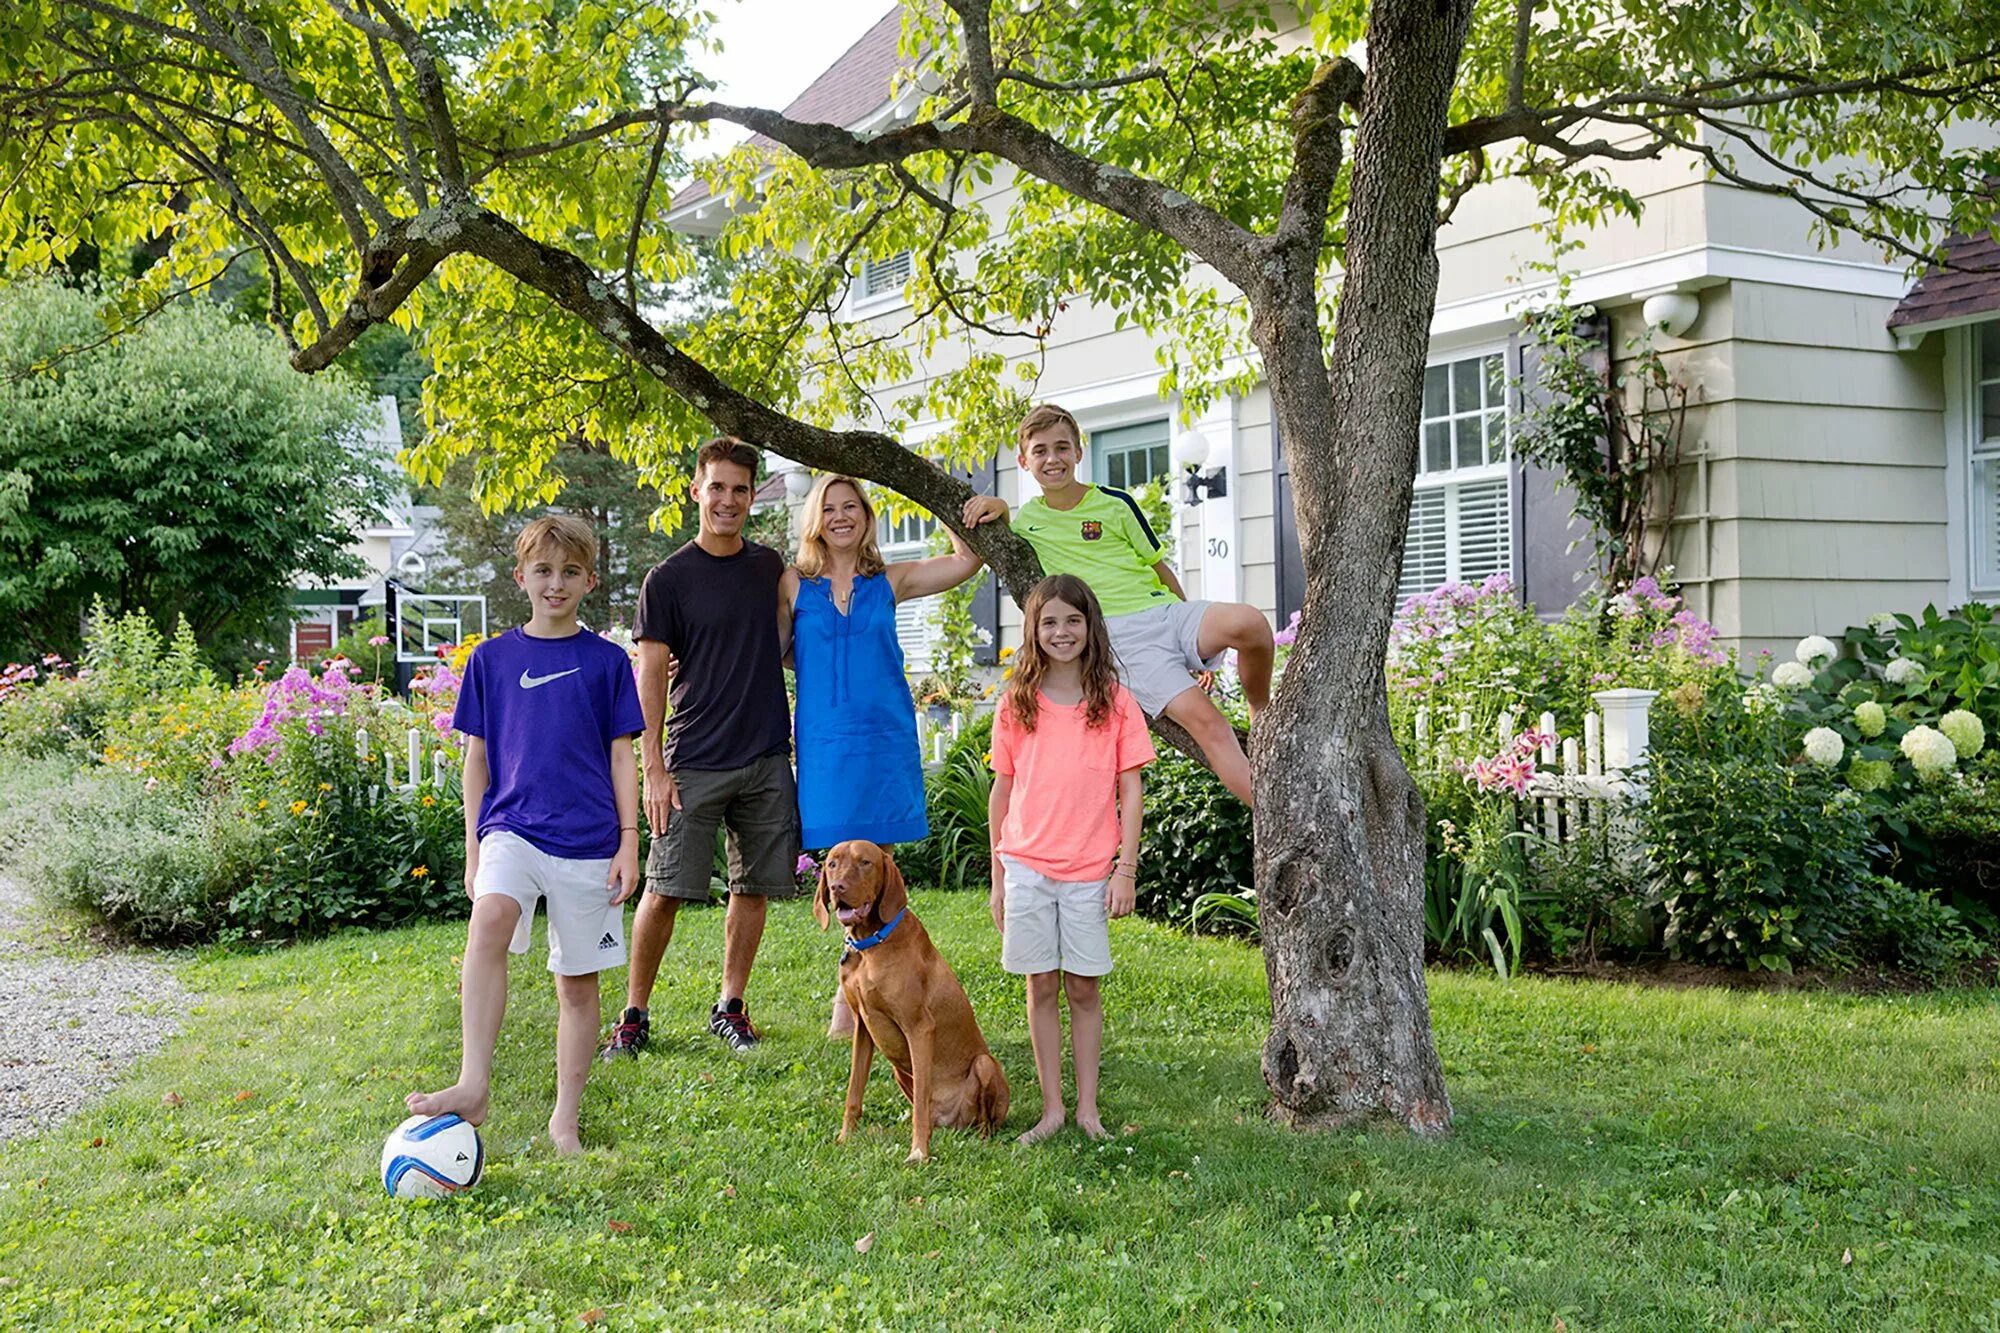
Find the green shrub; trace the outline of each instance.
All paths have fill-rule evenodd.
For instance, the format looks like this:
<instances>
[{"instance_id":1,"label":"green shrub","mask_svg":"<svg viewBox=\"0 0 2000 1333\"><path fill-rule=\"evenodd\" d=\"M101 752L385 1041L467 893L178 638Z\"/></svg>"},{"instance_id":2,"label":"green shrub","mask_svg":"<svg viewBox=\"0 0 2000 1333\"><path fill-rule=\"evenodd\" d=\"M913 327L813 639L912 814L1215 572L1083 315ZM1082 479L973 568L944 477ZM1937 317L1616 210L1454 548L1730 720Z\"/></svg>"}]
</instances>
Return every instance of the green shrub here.
<instances>
[{"instance_id":1,"label":"green shrub","mask_svg":"<svg viewBox=\"0 0 2000 1333\"><path fill-rule=\"evenodd\" d=\"M0 749L11 761L67 754L79 757L95 749L102 734L105 711L103 698L89 689L88 682L72 676L46 675L31 685L9 691L0 701Z\"/></svg>"},{"instance_id":2,"label":"green shrub","mask_svg":"<svg viewBox=\"0 0 2000 1333\"><path fill-rule=\"evenodd\" d=\"M1943 978L1988 951L1966 926L1958 913L1931 893L1880 875L1866 879L1848 904L1844 950L1853 962L1880 962L1929 979Z\"/></svg>"},{"instance_id":3,"label":"green shrub","mask_svg":"<svg viewBox=\"0 0 2000 1333\"><path fill-rule=\"evenodd\" d=\"M1935 783L1916 790L1888 810L1884 822L1897 845L1889 873L1905 884L1919 887L1937 885L1942 902L1954 909L1963 924L1987 941L2000 942L2000 752L1988 751L1974 761L1962 782Z\"/></svg>"},{"instance_id":4,"label":"green shrub","mask_svg":"<svg viewBox=\"0 0 2000 1333\"><path fill-rule=\"evenodd\" d=\"M373 611L357 620L348 634L336 642L324 656L328 659L345 657L351 665L349 675L356 684L376 684L393 689L397 668L395 648L393 644L372 645L371 639L388 637L381 611ZM316 669L319 663L316 659L299 664Z\"/></svg>"},{"instance_id":5,"label":"green shrub","mask_svg":"<svg viewBox=\"0 0 2000 1333\"><path fill-rule=\"evenodd\" d=\"M1870 821L1861 799L1840 787L1828 772L1811 766L1780 767L1759 759L1666 753L1653 755L1651 791L1638 811L1650 860L1650 894L1666 911L1665 942L1675 955L1789 972L1796 962L1832 955L1841 942L1851 897L1869 873Z\"/></svg>"},{"instance_id":6,"label":"green shrub","mask_svg":"<svg viewBox=\"0 0 2000 1333\"><path fill-rule=\"evenodd\" d=\"M58 906L88 912L120 931L147 942L183 942L215 936L226 926L230 899L250 882L269 850L268 832L254 821L207 804L188 805L153 791L133 775L103 770L79 775L45 796L32 836L17 847L13 859L23 875L46 900Z\"/></svg>"},{"instance_id":7,"label":"green shrub","mask_svg":"<svg viewBox=\"0 0 2000 1333\"><path fill-rule=\"evenodd\" d=\"M992 714L984 712L968 723L946 751L941 764L926 777L926 808L930 832L925 840L897 849L898 864L908 880L949 888L986 890L989 883L989 824L987 812L992 780L990 761Z\"/></svg>"},{"instance_id":8,"label":"green shrub","mask_svg":"<svg viewBox=\"0 0 2000 1333\"><path fill-rule=\"evenodd\" d=\"M1143 915L1188 924L1195 904L1209 894L1241 898L1243 889L1254 884L1251 812L1225 789L1209 769L1161 744L1158 760L1145 770L1144 815L1135 909Z\"/></svg>"}]
</instances>

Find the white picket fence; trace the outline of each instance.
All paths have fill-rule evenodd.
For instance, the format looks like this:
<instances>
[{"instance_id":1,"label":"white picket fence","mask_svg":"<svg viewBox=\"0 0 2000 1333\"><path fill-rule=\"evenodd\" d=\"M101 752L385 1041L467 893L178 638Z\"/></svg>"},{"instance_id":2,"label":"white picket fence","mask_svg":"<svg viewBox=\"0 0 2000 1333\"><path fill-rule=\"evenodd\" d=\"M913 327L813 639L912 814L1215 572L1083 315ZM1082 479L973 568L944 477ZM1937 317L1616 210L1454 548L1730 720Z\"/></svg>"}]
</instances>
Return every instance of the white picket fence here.
<instances>
[{"instance_id":1,"label":"white picket fence","mask_svg":"<svg viewBox=\"0 0 2000 1333\"><path fill-rule=\"evenodd\" d=\"M1602 835L1617 816L1619 807L1643 795L1645 759L1649 745L1649 709L1657 691L1621 689L1593 693L1598 710L1584 715L1582 737L1561 735L1555 715L1544 711L1533 730L1545 737L1536 754L1537 771L1519 802L1521 822L1552 843ZM1414 720L1414 764L1431 772L1452 769L1478 755L1504 753L1524 731L1515 713L1502 711L1488 740L1476 736L1470 709L1441 725L1429 709L1420 709Z\"/></svg>"},{"instance_id":2,"label":"white picket fence","mask_svg":"<svg viewBox=\"0 0 2000 1333\"><path fill-rule=\"evenodd\" d=\"M405 732L403 753L399 756L391 745L383 744L379 759L384 769L384 786L392 790L411 790L422 784L425 767L424 758L428 748L431 782L440 785L445 782L449 771L456 762L456 754L449 746L427 745L424 728L411 727ZM356 754L364 765L370 763L374 748L369 733L364 729L356 729Z\"/></svg>"}]
</instances>

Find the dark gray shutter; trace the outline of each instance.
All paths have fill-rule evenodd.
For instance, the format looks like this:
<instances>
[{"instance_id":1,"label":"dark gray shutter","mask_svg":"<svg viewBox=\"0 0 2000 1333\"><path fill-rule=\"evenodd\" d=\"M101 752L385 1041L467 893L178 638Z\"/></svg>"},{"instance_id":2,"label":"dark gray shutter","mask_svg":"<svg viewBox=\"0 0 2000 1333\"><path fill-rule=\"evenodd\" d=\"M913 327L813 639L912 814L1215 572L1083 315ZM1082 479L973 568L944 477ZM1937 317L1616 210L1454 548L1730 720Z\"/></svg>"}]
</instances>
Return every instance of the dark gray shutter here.
<instances>
[{"instance_id":1,"label":"dark gray shutter","mask_svg":"<svg viewBox=\"0 0 2000 1333\"><path fill-rule=\"evenodd\" d=\"M998 581L988 569L980 574L972 602L972 613L976 623L988 636L986 643L975 650L974 659L978 665L997 665L999 661L1000 641L1000 610ZM973 469L967 480L975 490L988 495L998 494L999 459L997 455L985 464Z\"/></svg>"},{"instance_id":2,"label":"dark gray shutter","mask_svg":"<svg viewBox=\"0 0 2000 1333\"><path fill-rule=\"evenodd\" d=\"M1513 492L1512 565L1521 595L1544 619L1558 616L1594 585L1593 544L1582 520L1572 520L1573 492L1557 488L1558 474L1517 457L1511 459L1509 482ZM1510 378L1515 381L1509 407L1515 431L1519 430L1527 412L1544 400L1539 391L1539 350L1518 334L1509 337L1507 356ZM1609 323L1600 315L1591 317L1590 333L1600 347L1605 374L1609 374Z\"/></svg>"},{"instance_id":3,"label":"dark gray shutter","mask_svg":"<svg viewBox=\"0 0 2000 1333\"><path fill-rule=\"evenodd\" d=\"M1272 425L1274 445L1274 500L1277 541L1276 596L1276 621L1281 626L1287 624L1293 614L1302 609L1306 581L1297 526L1288 458L1280 430L1275 420Z\"/></svg>"}]
</instances>

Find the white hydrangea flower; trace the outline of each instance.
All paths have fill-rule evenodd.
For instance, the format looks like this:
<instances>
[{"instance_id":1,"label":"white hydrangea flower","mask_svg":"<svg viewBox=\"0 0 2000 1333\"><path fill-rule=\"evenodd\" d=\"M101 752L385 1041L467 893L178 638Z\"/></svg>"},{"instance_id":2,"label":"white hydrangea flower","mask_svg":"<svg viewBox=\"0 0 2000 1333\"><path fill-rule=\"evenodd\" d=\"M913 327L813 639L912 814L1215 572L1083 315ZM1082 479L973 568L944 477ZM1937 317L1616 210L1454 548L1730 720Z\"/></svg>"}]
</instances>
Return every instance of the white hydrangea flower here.
<instances>
[{"instance_id":1,"label":"white hydrangea flower","mask_svg":"<svg viewBox=\"0 0 2000 1333\"><path fill-rule=\"evenodd\" d=\"M1873 701L1865 701L1856 706L1853 714L1856 727L1863 737L1872 739L1882 734L1886 726L1886 712L1880 703Z\"/></svg>"},{"instance_id":2,"label":"white hydrangea flower","mask_svg":"<svg viewBox=\"0 0 2000 1333\"><path fill-rule=\"evenodd\" d=\"M1806 758L1818 766L1829 768L1836 766L1844 755L1844 741L1839 733L1830 728L1822 726L1808 730L1803 739L1803 748Z\"/></svg>"},{"instance_id":3,"label":"white hydrangea flower","mask_svg":"<svg viewBox=\"0 0 2000 1333\"><path fill-rule=\"evenodd\" d=\"M1901 752L1909 759L1920 778L1933 778L1953 770L1957 760L1957 752L1951 740L1943 733L1929 726L1918 725L1905 734L1900 744Z\"/></svg>"},{"instance_id":4,"label":"white hydrangea flower","mask_svg":"<svg viewBox=\"0 0 2000 1333\"><path fill-rule=\"evenodd\" d=\"M1945 714L1940 720L1939 729L1952 743L1957 757L1968 759L1975 755L1983 748L1985 737L1984 725L1979 718L1968 710L1958 709Z\"/></svg>"},{"instance_id":5,"label":"white hydrangea flower","mask_svg":"<svg viewBox=\"0 0 2000 1333\"><path fill-rule=\"evenodd\" d=\"M1804 637L1796 644L1795 655L1797 662L1816 669L1833 660L1838 652L1836 645L1827 637L1815 634Z\"/></svg>"},{"instance_id":6,"label":"white hydrangea flower","mask_svg":"<svg viewBox=\"0 0 2000 1333\"><path fill-rule=\"evenodd\" d=\"M1879 634L1886 634L1897 628L1898 623L1894 613L1881 612L1868 617L1867 623L1872 630Z\"/></svg>"},{"instance_id":7,"label":"white hydrangea flower","mask_svg":"<svg viewBox=\"0 0 2000 1333\"><path fill-rule=\"evenodd\" d=\"M1907 683L1921 675L1923 667L1916 659L1900 657L1890 661L1885 668L1885 677L1889 683L1901 685Z\"/></svg>"},{"instance_id":8,"label":"white hydrangea flower","mask_svg":"<svg viewBox=\"0 0 2000 1333\"><path fill-rule=\"evenodd\" d=\"M1809 687L1814 679L1814 672L1802 663L1794 661L1781 663L1773 670L1771 679L1772 683L1782 689L1793 690Z\"/></svg>"}]
</instances>

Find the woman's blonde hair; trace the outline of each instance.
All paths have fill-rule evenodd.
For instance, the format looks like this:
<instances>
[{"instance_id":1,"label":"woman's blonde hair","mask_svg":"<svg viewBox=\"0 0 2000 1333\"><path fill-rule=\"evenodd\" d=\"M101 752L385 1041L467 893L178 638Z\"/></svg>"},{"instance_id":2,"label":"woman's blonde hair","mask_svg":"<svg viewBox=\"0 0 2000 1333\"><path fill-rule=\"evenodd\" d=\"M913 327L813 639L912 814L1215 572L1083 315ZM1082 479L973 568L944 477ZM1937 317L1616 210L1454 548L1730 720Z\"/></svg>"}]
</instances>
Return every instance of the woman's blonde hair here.
<instances>
[{"instance_id":1,"label":"woman's blonde hair","mask_svg":"<svg viewBox=\"0 0 2000 1333\"><path fill-rule=\"evenodd\" d=\"M1044 577L1031 591L1025 603L1022 643L1013 661L1013 673L1008 683L1006 702L1023 731L1034 731L1039 704L1039 686L1049 664L1039 642L1038 622L1047 603L1058 600L1081 611L1086 619L1085 646L1079 660L1087 729L1103 727L1111 720L1118 680L1106 622L1095 594L1081 578L1067 574Z\"/></svg>"},{"instance_id":2,"label":"woman's blonde hair","mask_svg":"<svg viewBox=\"0 0 2000 1333\"><path fill-rule=\"evenodd\" d=\"M839 474L824 474L816 481L804 507L798 548L794 563L804 577L818 577L824 573L829 561L829 552L825 538L823 511L828 493L835 485L846 485L854 491L859 500L864 516L863 534L857 554L857 575L864 577L882 573L887 565L878 547L876 511L862 484L852 477Z\"/></svg>"}]
</instances>

